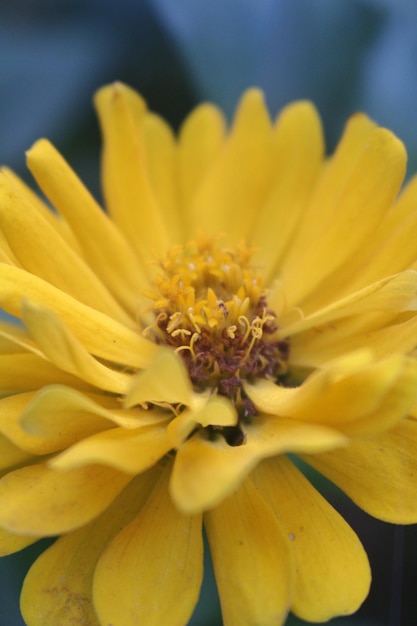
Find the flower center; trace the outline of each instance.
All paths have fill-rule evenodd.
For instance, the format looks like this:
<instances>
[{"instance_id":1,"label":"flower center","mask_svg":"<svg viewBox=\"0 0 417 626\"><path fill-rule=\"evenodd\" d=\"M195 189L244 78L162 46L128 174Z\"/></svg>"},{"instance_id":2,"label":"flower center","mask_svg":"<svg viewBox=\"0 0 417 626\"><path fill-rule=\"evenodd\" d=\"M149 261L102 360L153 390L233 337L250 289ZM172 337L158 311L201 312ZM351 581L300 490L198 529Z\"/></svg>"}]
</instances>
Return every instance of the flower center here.
<instances>
[{"instance_id":1,"label":"flower center","mask_svg":"<svg viewBox=\"0 0 417 626\"><path fill-rule=\"evenodd\" d=\"M155 291L145 294L153 300L153 311L155 319L151 332L155 341L171 346L183 358L195 391L211 390L230 399L236 407L240 421L248 421L258 412L244 392L242 384L243 380L253 381L258 378L269 378L279 382L286 375L289 350L289 341L274 338L278 327L277 316L267 305L266 291L262 280L250 263L253 251L242 243L234 248L221 247L213 239L201 239L170 249L166 259L159 263L160 271L155 280ZM230 439L239 438L236 432L230 432Z\"/></svg>"}]
</instances>

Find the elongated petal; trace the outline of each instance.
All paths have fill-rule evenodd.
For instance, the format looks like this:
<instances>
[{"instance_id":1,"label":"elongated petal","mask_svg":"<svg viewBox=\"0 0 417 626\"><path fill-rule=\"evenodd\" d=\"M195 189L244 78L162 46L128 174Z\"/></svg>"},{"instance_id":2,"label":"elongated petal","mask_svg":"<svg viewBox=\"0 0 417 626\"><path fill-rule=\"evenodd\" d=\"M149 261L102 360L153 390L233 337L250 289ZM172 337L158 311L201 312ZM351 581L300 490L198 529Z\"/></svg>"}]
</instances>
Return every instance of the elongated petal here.
<instances>
[{"instance_id":1,"label":"elongated petal","mask_svg":"<svg viewBox=\"0 0 417 626\"><path fill-rule=\"evenodd\" d=\"M152 259L155 254L165 251L169 240L166 226L152 189L146 162L143 122L146 109L143 101L134 91L119 83L98 90L95 99L95 103L99 116L104 139L103 166L103 183L106 205L112 217L139 256L145 263ZM151 239L148 233L152 233Z\"/></svg>"},{"instance_id":2,"label":"elongated petal","mask_svg":"<svg viewBox=\"0 0 417 626\"><path fill-rule=\"evenodd\" d=\"M417 523L417 503L415 485L417 473L417 422L408 418L390 431L372 439L354 441L346 448L337 452L337 454L327 453L306 457L307 461L341 488L362 508L371 515L388 522L399 524Z\"/></svg>"},{"instance_id":3,"label":"elongated petal","mask_svg":"<svg viewBox=\"0 0 417 626\"><path fill-rule=\"evenodd\" d=\"M184 516L177 511L170 500L167 489L169 466L149 499L135 519L116 536L99 560L94 578L94 603L101 623L116 626L135 626L140 623L149 626L182 626L188 621L198 598L202 577L202 527L201 516Z\"/></svg>"},{"instance_id":4,"label":"elongated petal","mask_svg":"<svg viewBox=\"0 0 417 626\"><path fill-rule=\"evenodd\" d=\"M215 506L231 493L256 465L264 458L285 452L292 452L309 449L313 452L337 448L346 444L346 439L342 434L324 427L299 423L289 420L258 416L253 424L247 428L245 445L231 446L220 436L212 442L197 434L186 441L177 452L170 485L170 492L179 509L189 513L206 510Z\"/></svg>"},{"instance_id":5,"label":"elongated petal","mask_svg":"<svg viewBox=\"0 0 417 626\"><path fill-rule=\"evenodd\" d=\"M0 526L6 530L20 534L38 536L52 536L75 529L89 522L102 512L112 501L129 481L130 477L107 467L89 466L67 471L54 470L43 463L22 468L8 474L0 480Z\"/></svg>"},{"instance_id":6,"label":"elongated petal","mask_svg":"<svg viewBox=\"0 0 417 626\"><path fill-rule=\"evenodd\" d=\"M73 386L79 389L91 389L90 385L60 370L51 363L39 357L35 354L25 353L0 354L0 389L2 395L12 393L16 393L25 391L36 390L44 385L51 384L60 384Z\"/></svg>"},{"instance_id":7,"label":"elongated petal","mask_svg":"<svg viewBox=\"0 0 417 626\"><path fill-rule=\"evenodd\" d=\"M324 149L321 125L317 112L309 102L298 102L285 107L280 114L276 123L273 136L275 152L273 164L273 183L269 196L257 216L250 240L259 251L259 262L266 266L264 271L265 283L270 283L280 259L290 244L295 230L301 220L321 167Z\"/></svg>"},{"instance_id":8,"label":"elongated petal","mask_svg":"<svg viewBox=\"0 0 417 626\"><path fill-rule=\"evenodd\" d=\"M347 615L356 611L368 594L371 578L370 568L366 554L359 540L354 532L344 520L310 484L294 466L284 457L266 461L255 470L253 478L257 488L286 530L291 542L296 564L295 594L291 610L303 619L315 622L323 622L337 615Z\"/></svg>"},{"instance_id":9,"label":"elongated petal","mask_svg":"<svg viewBox=\"0 0 417 626\"><path fill-rule=\"evenodd\" d=\"M220 110L209 104L203 104L198 107L187 117L180 131L179 142L179 169L181 197L181 204L183 208L183 216L187 230L187 236L190 237L198 228L199 216L193 213L191 209L196 195L215 162L223 144L225 129L225 120Z\"/></svg>"},{"instance_id":10,"label":"elongated petal","mask_svg":"<svg viewBox=\"0 0 417 626\"><path fill-rule=\"evenodd\" d=\"M163 216L164 223L172 243L177 243L183 239L183 217L179 197L180 189L179 182L177 146L174 135L169 125L159 116L150 113L144 117L144 136L146 156L146 160L151 186L159 208Z\"/></svg>"},{"instance_id":11,"label":"elongated petal","mask_svg":"<svg viewBox=\"0 0 417 626\"><path fill-rule=\"evenodd\" d=\"M47 358L59 368L97 387L116 393L123 394L128 386L130 379L128 375L111 369L105 366L92 357L77 338L69 331L56 315L47 309L40 307L26 301L23 306L23 321L33 337Z\"/></svg>"},{"instance_id":12,"label":"elongated petal","mask_svg":"<svg viewBox=\"0 0 417 626\"><path fill-rule=\"evenodd\" d=\"M258 90L249 90L243 97L236 114L233 127L222 152L195 199L192 210L198 218L198 227L203 229L211 235L221 233L234 233L234 241L242 237L248 237L255 218L266 196L271 170L272 144L272 128L261 94Z\"/></svg>"},{"instance_id":13,"label":"elongated petal","mask_svg":"<svg viewBox=\"0 0 417 626\"><path fill-rule=\"evenodd\" d=\"M290 547L290 541L275 517L249 481L245 481L234 494L204 516L222 609L223 625L228 626L261 624L265 626L278 626L284 623L291 605L294 585L294 565Z\"/></svg>"},{"instance_id":14,"label":"elongated petal","mask_svg":"<svg viewBox=\"0 0 417 626\"><path fill-rule=\"evenodd\" d=\"M128 242L114 224L102 210L63 158L47 140L39 140L27 154L28 166L42 189L56 209L63 215L72 229L85 257L95 272L122 303L134 314L136 310L137 296L144 287L145 276Z\"/></svg>"},{"instance_id":15,"label":"elongated petal","mask_svg":"<svg viewBox=\"0 0 417 626\"><path fill-rule=\"evenodd\" d=\"M14 533L10 533L3 529L0 529L0 556L4 556L12 554L21 550L37 541L38 537L18 535Z\"/></svg>"},{"instance_id":16,"label":"elongated petal","mask_svg":"<svg viewBox=\"0 0 417 626\"><path fill-rule=\"evenodd\" d=\"M308 234L309 240L301 246L301 240L291 248L291 254L281 268L285 285L291 285L288 302L289 306L297 304L322 282L324 278L344 263L348 263L350 258L358 248L367 244L368 239L381 221L382 217L394 200L399 190L405 173L406 157L404 146L392 133L382 128L376 128L365 142L352 170L352 160L346 163L346 155L342 155L342 151L336 153L333 159L345 165L349 174L342 184L334 176L326 178L326 183L320 187L313 201L316 225L313 231ZM308 281L304 274L308 267ZM313 234L320 228L316 238Z\"/></svg>"},{"instance_id":17,"label":"elongated petal","mask_svg":"<svg viewBox=\"0 0 417 626\"><path fill-rule=\"evenodd\" d=\"M138 512L148 496L159 474L153 470L134 479L121 493L104 513L88 525L61 537L36 560L26 576L21 595L21 608L25 621L32 626L39 626L64 624L73 622L91 626L99 626L92 601L92 582L96 563L109 542Z\"/></svg>"},{"instance_id":18,"label":"elongated petal","mask_svg":"<svg viewBox=\"0 0 417 626\"><path fill-rule=\"evenodd\" d=\"M383 430L399 421L414 404L416 397L417 365L414 360L396 354L381 361L373 362L371 354L364 351L358 351L335 361L313 374L298 388L284 388L267 381L261 381L255 386L246 385L245 389L252 401L261 411L309 422L331 425L351 434L365 433L368 428L370 433Z\"/></svg>"},{"instance_id":19,"label":"elongated petal","mask_svg":"<svg viewBox=\"0 0 417 626\"><path fill-rule=\"evenodd\" d=\"M51 467L65 470L77 468L97 463L128 473L134 474L142 472L152 466L169 451L172 445L167 435L166 428L162 425L157 425L131 430L116 428L93 435L75 444L49 462Z\"/></svg>"},{"instance_id":20,"label":"elongated petal","mask_svg":"<svg viewBox=\"0 0 417 626\"><path fill-rule=\"evenodd\" d=\"M414 311L417 307L417 273L413 270L408 270L394 276L390 276L342 299L336 301L332 304L294 323L286 324L282 334L288 337L311 328L317 328L324 324L332 323L340 318L366 314L372 312L393 312Z\"/></svg>"},{"instance_id":21,"label":"elongated petal","mask_svg":"<svg viewBox=\"0 0 417 626\"><path fill-rule=\"evenodd\" d=\"M142 337L137 333L103 314L83 304L39 278L32 275L18 268L0 264L0 305L10 314L20 317L22 302L25 298L54 312L61 319L83 344L88 351L107 360L133 367L143 367L157 350L157 346Z\"/></svg>"},{"instance_id":22,"label":"elongated petal","mask_svg":"<svg viewBox=\"0 0 417 626\"><path fill-rule=\"evenodd\" d=\"M23 450L3 435L0 435L0 472L3 472L26 462L30 462L33 458L31 454ZM0 431L1 429L1 423L0 425Z\"/></svg>"}]
</instances>

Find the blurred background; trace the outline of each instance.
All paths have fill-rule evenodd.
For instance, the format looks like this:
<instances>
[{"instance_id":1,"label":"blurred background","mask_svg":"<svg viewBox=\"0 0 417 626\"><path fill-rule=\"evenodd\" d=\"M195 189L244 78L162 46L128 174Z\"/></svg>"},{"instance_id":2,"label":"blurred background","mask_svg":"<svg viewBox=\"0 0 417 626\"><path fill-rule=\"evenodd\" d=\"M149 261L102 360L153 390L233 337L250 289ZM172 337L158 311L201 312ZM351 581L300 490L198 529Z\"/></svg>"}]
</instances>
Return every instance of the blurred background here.
<instances>
[{"instance_id":1,"label":"blurred background","mask_svg":"<svg viewBox=\"0 0 417 626\"><path fill-rule=\"evenodd\" d=\"M100 85L120 79L140 91L153 109L168 119L176 129L193 106L205 99L215 102L231 117L242 90L253 85L263 88L272 116L287 102L305 97L315 102L322 116L329 150L333 149L348 115L361 109L381 124L390 128L405 142L409 155L409 174L417 170L417 2L413 0L223 0L0 0L0 160L29 180L25 172L24 152L41 136L49 137L92 190L99 197L99 163L100 137L90 98ZM358 532L370 556L374 577L371 595L357 615L332 621L335 626L417 626L417 535L415 527L403 528L380 523L363 514L336 490L320 480L319 486ZM26 570L41 548L35 545L18 555L0 560L0 626L24 626L18 611L18 593ZM222 621L209 562L199 607L191 623L195 626L220 626ZM300 626L305 623L290 616L287 626Z\"/></svg>"}]
</instances>

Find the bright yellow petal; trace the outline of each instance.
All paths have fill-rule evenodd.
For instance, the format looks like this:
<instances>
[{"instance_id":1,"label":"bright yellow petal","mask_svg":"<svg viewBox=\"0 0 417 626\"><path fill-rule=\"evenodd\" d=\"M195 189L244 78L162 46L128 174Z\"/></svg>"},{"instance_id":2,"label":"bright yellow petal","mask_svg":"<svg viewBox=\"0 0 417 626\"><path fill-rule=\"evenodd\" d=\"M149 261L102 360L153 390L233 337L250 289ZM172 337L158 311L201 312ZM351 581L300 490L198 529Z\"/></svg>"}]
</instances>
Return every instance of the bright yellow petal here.
<instances>
[{"instance_id":1,"label":"bright yellow petal","mask_svg":"<svg viewBox=\"0 0 417 626\"><path fill-rule=\"evenodd\" d=\"M207 402L200 408L192 410L184 410L168 424L168 435L172 443L172 447L177 448L181 445L198 425L205 427L210 426L224 427L237 425L238 417L236 410L230 401L226 398L220 395L216 395L209 398Z\"/></svg>"},{"instance_id":2,"label":"bright yellow petal","mask_svg":"<svg viewBox=\"0 0 417 626\"><path fill-rule=\"evenodd\" d=\"M272 512L259 495L250 482L246 481L235 493L216 508L206 513L204 517L221 603L224 626L252 626L257 623L266 626L278 626L284 623L291 605L294 583L294 566L288 538Z\"/></svg>"},{"instance_id":3,"label":"bright yellow petal","mask_svg":"<svg viewBox=\"0 0 417 626\"><path fill-rule=\"evenodd\" d=\"M330 324L342 318L376 312L392 312L415 311L417 307L417 273L413 270L407 270L396 275L387 277L339 300L335 301L331 304L293 323L286 323L285 318L280 321L284 327L280 332L286 338L309 329L316 329L325 324ZM274 296L272 296L271 305L273 302Z\"/></svg>"},{"instance_id":4,"label":"bright yellow petal","mask_svg":"<svg viewBox=\"0 0 417 626\"><path fill-rule=\"evenodd\" d=\"M192 211L198 218L197 228L204 230L210 235L221 233L233 233L234 241L242 237L248 237L256 216L265 199L270 181L272 157L272 128L261 93L254 89L246 92L239 105L232 129L223 149L209 175L201 186L193 204Z\"/></svg>"},{"instance_id":5,"label":"bright yellow petal","mask_svg":"<svg viewBox=\"0 0 417 626\"><path fill-rule=\"evenodd\" d=\"M144 139L146 147L146 162L149 174L149 179L159 207L163 216L163 220L169 234L171 242L177 243L183 240L183 223L182 206L180 210L177 147L174 135L170 127L159 115L149 114L144 117Z\"/></svg>"},{"instance_id":6,"label":"bright yellow petal","mask_svg":"<svg viewBox=\"0 0 417 626\"><path fill-rule=\"evenodd\" d=\"M129 387L127 391L124 403L125 407L131 407L142 403L151 402L181 403L188 406L192 401L193 392L191 384L188 374L183 362L180 358L173 350L167 349L161 349L145 370L132 377Z\"/></svg>"},{"instance_id":7,"label":"bright yellow petal","mask_svg":"<svg viewBox=\"0 0 417 626\"><path fill-rule=\"evenodd\" d=\"M94 578L94 604L101 623L116 626L135 626L142 623L148 626L184 626L190 617L198 598L202 577L203 544L201 516L184 516L176 510L169 498L167 489L168 467L148 500L135 519L116 536L99 560Z\"/></svg>"},{"instance_id":8,"label":"bright yellow petal","mask_svg":"<svg viewBox=\"0 0 417 626\"><path fill-rule=\"evenodd\" d=\"M291 542L296 564L295 594L291 610L302 619L315 622L324 622L335 616L351 614L357 610L368 594L371 578L370 568L366 554L357 536L344 520L310 484L294 466L284 457L263 462L254 472L253 479L257 488L286 530Z\"/></svg>"},{"instance_id":9,"label":"bright yellow petal","mask_svg":"<svg viewBox=\"0 0 417 626\"><path fill-rule=\"evenodd\" d=\"M21 550L37 541L38 539L37 537L29 536L30 537L10 533L0 528L0 557L12 554Z\"/></svg>"},{"instance_id":10,"label":"bright yellow petal","mask_svg":"<svg viewBox=\"0 0 417 626\"><path fill-rule=\"evenodd\" d=\"M0 472L4 473L4 471L31 461L33 457L27 452L23 450L3 435L0 435ZM1 408L2 401L0 401L0 406ZM1 422L0 424L0 431L1 429Z\"/></svg>"},{"instance_id":11,"label":"bright yellow petal","mask_svg":"<svg viewBox=\"0 0 417 626\"><path fill-rule=\"evenodd\" d=\"M121 428L114 428L91 436L80 441L52 459L49 463L50 467L65 470L74 469L95 463L111 467L124 472L134 474L142 472L157 463L170 449L172 445L169 439L164 425L155 425L132 430Z\"/></svg>"},{"instance_id":12,"label":"bright yellow petal","mask_svg":"<svg viewBox=\"0 0 417 626\"><path fill-rule=\"evenodd\" d=\"M92 601L92 583L95 566L101 554L111 540L125 524L129 523L134 516L138 512L148 496L157 477L156 471L150 471L134 479L122 492L104 513L91 523L84 527L61 537L36 560L26 576L21 595L21 608L24 619L32 626L59 625L77 623L90 626L99 626Z\"/></svg>"},{"instance_id":13,"label":"bright yellow petal","mask_svg":"<svg viewBox=\"0 0 417 626\"><path fill-rule=\"evenodd\" d=\"M61 371L52 364L34 354L26 353L11 353L13 354L0 355L0 395L14 393L18 393L24 391L36 390L45 385L52 384L59 384L71 386L80 389L91 389L90 385L65 372Z\"/></svg>"},{"instance_id":14,"label":"bright yellow petal","mask_svg":"<svg viewBox=\"0 0 417 626\"><path fill-rule=\"evenodd\" d=\"M27 299L54 312L68 327L91 353L112 362L121 363L126 366L143 367L158 349L156 345L142 337L137 333L98 311L84 305L41 279L18 268L0 264L0 306L12 315L20 317L23 298Z\"/></svg>"},{"instance_id":15,"label":"bright yellow petal","mask_svg":"<svg viewBox=\"0 0 417 626\"><path fill-rule=\"evenodd\" d=\"M310 213L316 213L315 218L317 223L313 231L309 233L309 239L301 244L301 239L291 247L291 252L282 265L282 275L284 283L289 286L288 297L288 305L293 306L299 303L329 275L344 263L348 263L357 249L365 246L398 193L405 173L406 155L403 144L391 133L385 129L379 128L373 131L364 144L358 157L353 163L353 171L351 157L347 163L346 155L340 156L342 152L335 154L334 162L338 161L345 166L349 173L343 184L334 189L337 179L333 176L325 179L327 183L320 186L314 199ZM305 234L307 219L303 226Z\"/></svg>"},{"instance_id":16,"label":"bright yellow petal","mask_svg":"<svg viewBox=\"0 0 417 626\"><path fill-rule=\"evenodd\" d=\"M107 208L112 217L139 256L145 263L152 259L156 253L164 252L169 242L169 235L153 191L146 162L145 146L143 122L146 110L146 106L138 94L121 83L116 83L99 90L96 95L95 103L99 116L104 140L103 163L103 185Z\"/></svg>"},{"instance_id":17,"label":"bright yellow petal","mask_svg":"<svg viewBox=\"0 0 417 626\"><path fill-rule=\"evenodd\" d=\"M97 387L114 393L123 394L126 390L131 377L121 372L108 368L92 357L77 338L71 333L55 314L48 310L35 305L26 301L23 306L23 320L30 333L49 360L60 369L77 377Z\"/></svg>"},{"instance_id":18,"label":"bright yellow petal","mask_svg":"<svg viewBox=\"0 0 417 626\"><path fill-rule=\"evenodd\" d=\"M0 526L6 530L24 535L45 536L53 536L82 526L96 517L108 506L129 481L130 477L107 467L91 466L65 471L55 470L42 464L22 468L8 474L0 480Z\"/></svg>"},{"instance_id":19,"label":"bright yellow petal","mask_svg":"<svg viewBox=\"0 0 417 626\"><path fill-rule=\"evenodd\" d=\"M184 222L187 228L188 237L198 230L200 216L191 211L195 196L214 164L224 142L225 126L225 120L220 110L209 104L203 104L196 108L185 121L180 131L179 142L179 180L181 192L181 202Z\"/></svg>"},{"instance_id":20,"label":"bright yellow petal","mask_svg":"<svg viewBox=\"0 0 417 626\"><path fill-rule=\"evenodd\" d=\"M308 102L298 102L285 107L278 118L274 130L274 137L275 158L273 162L273 183L270 194L257 216L250 240L258 250L259 263L267 266L263 267L265 282L268 284L276 271L280 259L290 243L292 236L302 217L322 164L324 148L320 119L314 107Z\"/></svg>"},{"instance_id":21,"label":"bright yellow petal","mask_svg":"<svg viewBox=\"0 0 417 626\"><path fill-rule=\"evenodd\" d=\"M257 416L253 424L246 429L246 443L239 446L230 446L220 435L212 442L197 433L184 443L177 452L170 484L170 491L173 499L179 509L187 513L193 513L212 508L233 492L253 468L264 458L286 452L295 452L308 448L311 452L337 448L346 444L346 439L342 434L324 427L299 423L291 420Z\"/></svg>"},{"instance_id":22,"label":"bright yellow petal","mask_svg":"<svg viewBox=\"0 0 417 626\"><path fill-rule=\"evenodd\" d=\"M417 365L415 361L398 354L381 361L373 362L372 356L365 351L357 351L337 360L311 375L299 388L284 388L264 380L255 385L245 385L246 392L259 410L274 415L288 417L306 422L324 424L338 428L349 434L365 434L368 428L370 433L382 431L399 421L415 403L417 391Z\"/></svg>"},{"instance_id":23,"label":"bright yellow petal","mask_svg":"<svg viewBox=\"0 0 417 626\"><path fill-rule=\"evenodd\" d=\"M388 522L398 524L417 523L416 479L417 473L417 422L408 418L388 432L371 439L353 441L348 447L334 454L330 452L306 458L307 462L329 478L351 497L360 507L373 516Z\"/></svg>"},{"instance_id":24,"label":"bright yellow petal","mask_svg":"<svg viewBox=\"0 0 417 626\"><path fill-rule=\"evenodd\" d=\"M136 312L137 298L145 284L145 275L127 241L115 225L102 210L95 200L63 158L47 140L39 140L27 154L28 166L38 183L53 205L64 217L73 230L83 254L95 272L110 290L129 310L134 316ZM78 278L73 267L74 277Z\"/></svg>"}]
</instances>

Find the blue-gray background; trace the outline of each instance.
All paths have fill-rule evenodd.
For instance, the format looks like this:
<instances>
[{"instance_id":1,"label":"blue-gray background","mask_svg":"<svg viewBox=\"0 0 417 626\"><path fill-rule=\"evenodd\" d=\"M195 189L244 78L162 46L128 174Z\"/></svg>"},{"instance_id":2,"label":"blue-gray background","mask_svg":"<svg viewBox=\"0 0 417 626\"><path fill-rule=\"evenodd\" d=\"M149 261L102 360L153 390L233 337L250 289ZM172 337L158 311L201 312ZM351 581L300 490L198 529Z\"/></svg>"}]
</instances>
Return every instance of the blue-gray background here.
<instances>
[{"instance_id":1,"label":"blue-gray background","mask_svg":"<svg viewBox=\"0 0 417 626\"><path fill-rule=\"evenodd\" d=\"M271 113L275 115L281 106L294 99L307 98L314 100L322 115L330 150L334 147L345 120L355 110L364 110L381 124L393 129L406 144L409 154L409 174L417 170L417 1L411 0L19 0L2 0L0 7L0 162L12 167L24 176L24 151L42 135L51 139L99 197L99 132L90 101L93 92L102 84L121 79L139 90L154 110L165 116L176 128L189 110L204 98L219 104L230 116L243 89L254 84L263 88ZM365 515L323 481L319 484L360 534L370 556L374 574L372 592L361 611L353 617L334 620L336 626L417 626L417 535L414 527L402 528L380 523ZM40 548L34 547L0 561L0 626L23 626L18 610L18 593L24 573ZM221 624L213 579L208 574L193 626L217 626ZM288 626L300 626L303 622L289 617Z\"/></svg>"}]
</instances>

